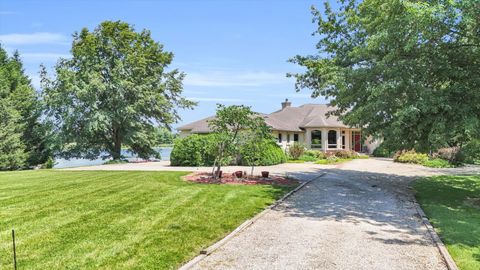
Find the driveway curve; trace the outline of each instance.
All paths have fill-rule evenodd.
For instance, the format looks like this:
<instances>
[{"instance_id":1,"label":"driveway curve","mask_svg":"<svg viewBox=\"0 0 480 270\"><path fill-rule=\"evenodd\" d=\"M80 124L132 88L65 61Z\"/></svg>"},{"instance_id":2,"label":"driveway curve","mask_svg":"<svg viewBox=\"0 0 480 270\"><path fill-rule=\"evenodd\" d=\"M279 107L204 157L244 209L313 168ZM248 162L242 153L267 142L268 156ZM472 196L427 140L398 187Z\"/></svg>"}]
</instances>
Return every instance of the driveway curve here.
<instances>
[{"instance_id":1,"label":"driveway curve","mask_svg":"<svg viewBox=\"0 0 480 270\"><path fill-rule=\"evenodd\" d=\"M412 202L412 193L408 188L408 184L416 176L438 174L443 172L429 170L419 166L395 164L389 160L358 160L338 166L307 173L302 175L305 179L326 171L326 175L307 184L304 188L261 218L197 264L193 269L447 269L439 252L417 213Z\"/></svg>"}]
</instances>

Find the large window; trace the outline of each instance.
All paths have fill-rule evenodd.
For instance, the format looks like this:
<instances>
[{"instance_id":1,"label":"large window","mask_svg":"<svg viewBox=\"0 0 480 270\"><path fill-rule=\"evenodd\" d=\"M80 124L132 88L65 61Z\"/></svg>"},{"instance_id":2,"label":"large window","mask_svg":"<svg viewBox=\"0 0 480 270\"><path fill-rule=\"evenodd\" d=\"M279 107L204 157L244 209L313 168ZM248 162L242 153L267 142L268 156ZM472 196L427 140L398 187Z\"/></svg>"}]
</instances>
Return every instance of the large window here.
<instances>
[{"instance_id":1,"label":"large window","mask_svg":"<svg viewBox=\"0 0 480 270\"><path fill-rule=\"evenodd\" d=\"M337 132L334 130L329 130L328 133L328 148L337 148Z\"/></svg>"},{"instance_id":2,"label":"large window","mask_svg":"<svg viewBox=\"0 0 480 270\"><path fill-rule=\"evenodd\" d=\"M299 140L299 134L294 134L294 142L298 142Z\"/></svg>"},{"instance_id":3,"label":"large window","mask_svg":"<svg viewBox=\"0 0 480 270\"><path fill-rule=\"evenodd\" d=\"M313 130L312 132L311 130L311 147L314 148L322 148L322 135L321 131L317 130Z\"/></svg>"}]
</instances>

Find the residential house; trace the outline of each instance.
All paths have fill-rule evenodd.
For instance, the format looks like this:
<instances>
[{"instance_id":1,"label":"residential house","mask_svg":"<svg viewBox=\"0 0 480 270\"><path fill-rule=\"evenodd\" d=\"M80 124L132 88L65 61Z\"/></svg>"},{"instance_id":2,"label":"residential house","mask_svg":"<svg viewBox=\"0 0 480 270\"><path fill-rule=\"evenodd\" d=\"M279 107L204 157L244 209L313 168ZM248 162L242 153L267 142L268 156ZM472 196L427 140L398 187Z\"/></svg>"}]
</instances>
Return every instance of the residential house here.
<instances>
[{"instance_id":1,"label":"residential house","mask_svg":"<svg viewBox=\"0 0 480 270\"><path fill-rule=\"evenodd\" d=\"M369 140L362 140L361 132L360 128L351 127L346 125L335 116L327 116L328 112L335 109L325 104L307 104L296 107L291 106L291 102L286 99L281 105L281 109L269 114L260 114L271 128L272 132L278 143L282 148L286 149L295 142L301 143L310 149L315 149L323 151L353 150L357 152L364 152L371 153L378 144ZM215 115L178 127L180 136L183 137L192 134L206 134L211 132L208 123L209 120L214 119Z\"/></svg>"}]
</instances>

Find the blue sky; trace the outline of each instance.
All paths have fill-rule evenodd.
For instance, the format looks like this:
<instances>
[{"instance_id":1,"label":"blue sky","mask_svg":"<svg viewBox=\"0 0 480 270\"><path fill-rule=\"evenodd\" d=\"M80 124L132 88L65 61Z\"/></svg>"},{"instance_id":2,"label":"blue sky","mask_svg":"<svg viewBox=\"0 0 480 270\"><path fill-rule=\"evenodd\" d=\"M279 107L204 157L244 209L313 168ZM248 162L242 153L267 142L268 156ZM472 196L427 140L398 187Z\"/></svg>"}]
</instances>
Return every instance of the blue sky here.
<instances>
[{"instance_id":1,"label":"blue sky","mask_svg":"<svg viewBox=\"0 0 480 270\"><path fill-rule=\"evenodd\" d=\"M38 73L40 63L52 68L59 57L68 57L72 33L85 27L92 29L103 20L122 20L132 24L139 30L145 28L151 30L153 39L165 45L165 49L174 53L175 57L171 68L178 68L187 74L184 84L184 96L199 102L194 111L181 111L182 120L180 124L196 120L214 114L216 103L229 104L244 104L252 107L255 111L267 113L279 109L281 101L288 97L296 106L306 103L326 103L323 98L311 99L309 90L296 93L294 87L294 80L285 76L286 72L297 72L302 70L297 66L286 61L296 54L306 55L316 53L315 45L318 38L311 35L315 29L310 11L311 4L322 8L322 1L279 0L275 1L96 1L9 1L1 0L0 5L0 42L10 52L18 48L24 62L26 72L32 79L33 85L38 86Z\"/></svg>"}]
</instances>

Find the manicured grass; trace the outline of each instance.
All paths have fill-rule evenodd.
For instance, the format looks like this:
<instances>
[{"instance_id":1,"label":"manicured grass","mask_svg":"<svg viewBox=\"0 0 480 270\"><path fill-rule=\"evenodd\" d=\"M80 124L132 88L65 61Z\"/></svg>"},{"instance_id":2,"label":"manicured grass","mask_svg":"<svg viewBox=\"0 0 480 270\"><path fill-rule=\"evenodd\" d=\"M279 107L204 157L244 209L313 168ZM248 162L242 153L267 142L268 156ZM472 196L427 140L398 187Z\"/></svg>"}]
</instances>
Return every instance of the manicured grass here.
<instances>
[{"instance_id":1,"label":"manicured grass","mask_svg":"<svg viewBox=\"0 0 480 270\"><path fill-rule=\"evenodd\" d=\"M304 163L307 161L298 159L297 160L293 159L289 159L288 161L287 159L287 163Z\"/></svg>"},{"instance_id":2,"label":"manicured grass","mask_svg":"<svg viewBox=\"0 0 480 270\"><path fill-rule=\"evenodd\" d=\"M441 176L422 179L414 183L417 199L428 216L430 221L440 235L459 268L463 270L476 270L480 269L480 175L474 176Z\"/></svg>"},{"instance_id":3,"label":"manicured grass","mask_svg":"<svg viewBox=\"0 0 480 270\"><path fill-rule=\"evenodd\" d=\"M423 162L422 165L427 167L438 168L450 168L455 167L452 163L451 165L448 161L438 158L434 158L436 159L429 159Z\"/></svg>"},{"instance_id":4,"label":"manicured grass","mask_svg":"<svg viewBox=\"0 0 480 270\"><path fill-rule=\"evenodd\" d=\"M0 269L12 268L11 228L15 228L17 239L17 257L19 269L173 269L198 254L200 250L220 239L244 221L263 209L290 188L261 185L254 186L197 184L183 181L180 177L186 174L182 172L96 171L26 171L0 173Z\"/></svg>"},{"instance_id":5,"label":"manicured grass","mask_svg":"<svg viewBox=\"0 0 480 270\"><path fill-rule=\"evenodd\" d=\"M352 158L339 158L335 159L331 159L333 160L327 159L321 159L316 161L315 164L329 165L342 163L345 162L353 160Z\"/></svg>"}]
</instances>

